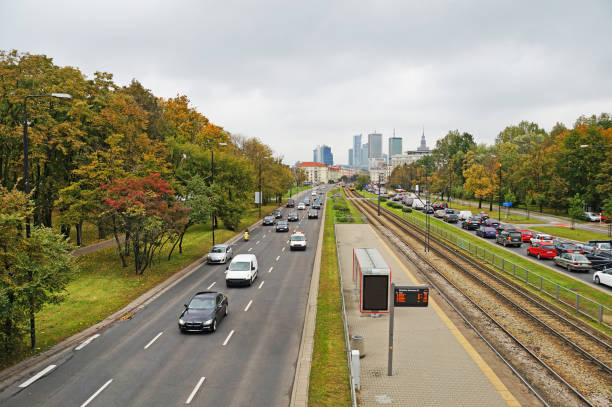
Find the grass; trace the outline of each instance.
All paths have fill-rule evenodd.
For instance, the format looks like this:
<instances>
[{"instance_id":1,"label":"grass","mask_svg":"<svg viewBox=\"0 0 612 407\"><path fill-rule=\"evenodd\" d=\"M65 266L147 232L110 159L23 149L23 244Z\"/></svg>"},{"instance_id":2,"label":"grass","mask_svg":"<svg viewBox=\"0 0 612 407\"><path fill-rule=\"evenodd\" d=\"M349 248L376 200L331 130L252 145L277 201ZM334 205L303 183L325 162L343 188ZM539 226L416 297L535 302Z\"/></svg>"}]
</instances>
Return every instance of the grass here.
<instances>
[{"instance_id":1,"label":"grass","mask_svg":"<svg viewBox=\"0 0 612 407\"><path fill-rule=\"evenodd\" d=\"M291 193L294 195L302 191L312 188L312 186L302 186L297 188L293 188L290 190L285 192L285 193L283 196L283 198L288 198L292 195L289 194Z\"/></svg>"},{"instance_id":2,"label":"grass","mask_svg":"<svg viewBox=\"0 0 612 407\"><path fill-rule=\"evenodd\" d=\"M96 225L88 222L84 222L82 228L83 233L82 242L82 246L86 246L111 238L110 235L104 238L98 238L98 229ZM76 234L76 229L73 224L70 230L70 240L74 245L77 241ZM56 219L58 219L54 215L52 222L53 230L58 233L60 232L60 226Z\"/></svg>"},{"instance_id":3,"label":"grass","mask_svg":"<svg viewBox=\"0 0 612 407\"><path fill-rule=\"evenodd\" d=\"M550 215L567 218L569 222L570 217L566 210L561 210L553 208L547 207L543 207L541 213L539 206L535 205L529 205L529 212L536 214L545 214ZM524 204L519 207L514 207L511 209L525 211L528 209ZM479 202L471 199L462 199L471 202L473 202L476 206ZM483 207L489 206L489 201L483 201ZM576 220L577 223L587 223L587 220ZM496 208L496 204L494 202L493 207Z\"/></svg>"},{"instance_id":4,"label":"grass","mask_svg":"<svg viewBox=\"0 0 612 407\"><path fill-rule=\"evenodd\" d=\"M183 243L183 253L178 255L177 248L170 261L166 261L169 246L156 257L153 265L140 276L135 275L131 262L127 268L122 267L115 246L99 250L79 257L81 272L67 287L65 301L58 304L49 304L36 316L37 330L37 347L35 352L27 351L18 355L11 363L15 363L36 353L42 352L63 340L100 321L119 310L138 297L207 253L210 248L212 239L210 225L196 225L187 230ZM258 207L248 211L238 230L243 229L258 219ZM234 236L236 232L225 229L215 229L216 242L222 242ZM262 206L262 216L275 209L276 205Z\"/></svg>"},{"instance_id":5,"label":"grass","mask_svg":"<svg viewBox=\"0 0 612 407\"><path fill-rule=\"evenodd\" d=\"M522 224L541 224L546 223L532 218L528 219L526 216L509 213L508 215L503 208L500 213L494 205L494 211L489 211L487 207L484 207L480 209L476 206L472 206L453 202L452 201L450 207L457 210L462 211L468 210L475 214L481 211L485 211L492 217L498 219L498 213L501 214L501 221L505 223Z\"/></svg>"},{"instance_id":6,"label":"grass","mask_svg":"<svg viewBox=\"0 0 612 407\"><path fill-rule=\"evenodd\" d=\"M578 229L572 229L568 227L541 226L531 228L531 229L556 236L558 237L570 239L578 241L599 240L609 240L610 238L605 234Z\"/></svg>"},{"instance_id":7,"label":"grass","mask_svg":"<svg viewBox=\"0 0 612 407\"><path fill-rule=\"evenodd\" d=\"M326 213L322 248L321 263L313 353L309 385L309 397L308 404L312 406L321 406L342 407L351 405L351 396L344 328L342 316L342 303L338 271L332 203L328 202L325 209ZM328 195L335 193L335 191L329 191Z\"/></svg>"}]
</instances>

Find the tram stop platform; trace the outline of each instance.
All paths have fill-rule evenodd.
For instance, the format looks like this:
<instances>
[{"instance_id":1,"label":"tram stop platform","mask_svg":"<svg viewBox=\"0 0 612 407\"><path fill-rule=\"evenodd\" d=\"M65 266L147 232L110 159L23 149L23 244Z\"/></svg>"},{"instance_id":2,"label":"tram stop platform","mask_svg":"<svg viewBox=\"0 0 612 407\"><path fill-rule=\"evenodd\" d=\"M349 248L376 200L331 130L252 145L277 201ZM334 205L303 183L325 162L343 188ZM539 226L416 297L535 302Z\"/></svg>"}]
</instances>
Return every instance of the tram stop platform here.
<instances>
[{"instance_id":1,"label":"tram stop platform","mask_svg":"<svg viewBox=\"0 0 612 407\"><path fill-rule=\"evenodd\" d=\"M397 285L417 285L426 283L416 279L413 266L406 260L401 260L368 224L336 224L336 236L349 333L349 337L359 335L364 337L363 341L365 357L360 360L360 389L357 393L358 406L519 406L519 402L489 365L480 355L442 309L434 291L430 291L429 307L423 308L396 308L394 320L393 375L388 377L389 314L380 314L377 318L359 312L359 288L355 289L352 274L354 248L376 248L391 269L391 281Z\"/></svg>"}]
</instances>

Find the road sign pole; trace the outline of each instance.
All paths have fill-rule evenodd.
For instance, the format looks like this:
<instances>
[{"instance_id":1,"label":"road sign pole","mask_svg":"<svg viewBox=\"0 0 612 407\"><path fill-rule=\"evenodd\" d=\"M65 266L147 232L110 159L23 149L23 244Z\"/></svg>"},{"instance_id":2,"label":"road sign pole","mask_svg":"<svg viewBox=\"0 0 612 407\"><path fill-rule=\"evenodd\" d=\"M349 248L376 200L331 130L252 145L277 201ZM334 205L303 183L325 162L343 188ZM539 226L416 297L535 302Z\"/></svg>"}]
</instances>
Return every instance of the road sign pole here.
<instances>
[{"instance_id":1,"label":"road sign pole","mask_svg":"<svg viewBox=\"0 0 612 407\"><path fill-rule=\"evenodd\" d=\"M388 360L388 376L392 376L392 370L393 348L393 341L394 319L394 299L395 287L394 283L390 283L391 297L390 305L389 326L389 337Z\"/></svg>"}]
</instances>

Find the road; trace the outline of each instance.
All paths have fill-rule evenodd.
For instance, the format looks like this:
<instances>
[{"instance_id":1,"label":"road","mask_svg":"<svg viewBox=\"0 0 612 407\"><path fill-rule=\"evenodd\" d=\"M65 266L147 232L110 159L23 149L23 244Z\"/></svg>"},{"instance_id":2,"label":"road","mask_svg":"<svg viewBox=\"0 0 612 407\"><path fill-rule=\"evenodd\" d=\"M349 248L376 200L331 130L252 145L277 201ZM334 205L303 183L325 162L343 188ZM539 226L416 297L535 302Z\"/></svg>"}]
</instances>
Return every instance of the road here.
<instances>
[{"instance_id":1,"label":"road","mask_svg":"<svg viewBox=\"0 0 612 407\"><path fill-rule=\"evenodd\" d=\"M7 406L164 406L178 405L217 406L285 406L289 404L321 219L307 220L306 211L300 211L300 222L290 223L290 231L298 229L306 233L309 248L303 252L290 252L288 245L289 233L276 233L273 226L258 226L251 231L249 242L238 241L234 246L234 255L242 253L256 254L259 264L259 275L252 287L226 288L224 280L225 265L204 265L157 298L130 319L115 323L81 349L75 350L62 360L51 362L57 366L45 376L24 388L14 386L0 395L0 405ZM208 289L224 291L228 294L230 314L214 334L181 334L177 328L178 316L194 292ZM305 197L311 191L305 191L300 196Z\"/></svg>"}]
</instances>

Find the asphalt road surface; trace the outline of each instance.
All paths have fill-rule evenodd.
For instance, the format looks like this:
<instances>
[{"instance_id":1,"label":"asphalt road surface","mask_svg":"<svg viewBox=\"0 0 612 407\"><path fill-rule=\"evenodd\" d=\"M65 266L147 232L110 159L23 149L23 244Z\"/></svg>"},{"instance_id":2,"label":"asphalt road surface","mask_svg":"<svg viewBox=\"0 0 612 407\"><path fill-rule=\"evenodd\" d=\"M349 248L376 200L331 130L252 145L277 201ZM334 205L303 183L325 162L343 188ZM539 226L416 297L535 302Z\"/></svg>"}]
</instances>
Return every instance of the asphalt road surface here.
<instances>
[{"instance_id":1,"label":"asphalt road surface","mask_svg":"<svg viewBox=\"0 0 612 407\"><path fill-rule=\"evenodd\" d=\"M308 242L307 251L290 252L288 243L289 233L276 233L274 226L258 226L251 231L249 242L239 241L234 246L234 254L251 253L256 255L259 263L259 276L251 287L225 288L225 265L204 265L153 301L130 319L115 323L79 350L74 350L62 360L52 362L56 367L43 377L24 387L18 387L23 381L0 394L0 406L170 406L185 405L208 406L285 406L289 404L321 219L308 220L306 211L299 211L300 222L289 222L290 232L297 229L305 232ZM229 316L219 324L216 333L181 334L178 329L178 316L194 292L208 289L227 292L229 301ZM301 193L300 198L311 195L309 190ZM287 209L283 209L283 217L286 218Z\"/></svg>"}]
</instances>

